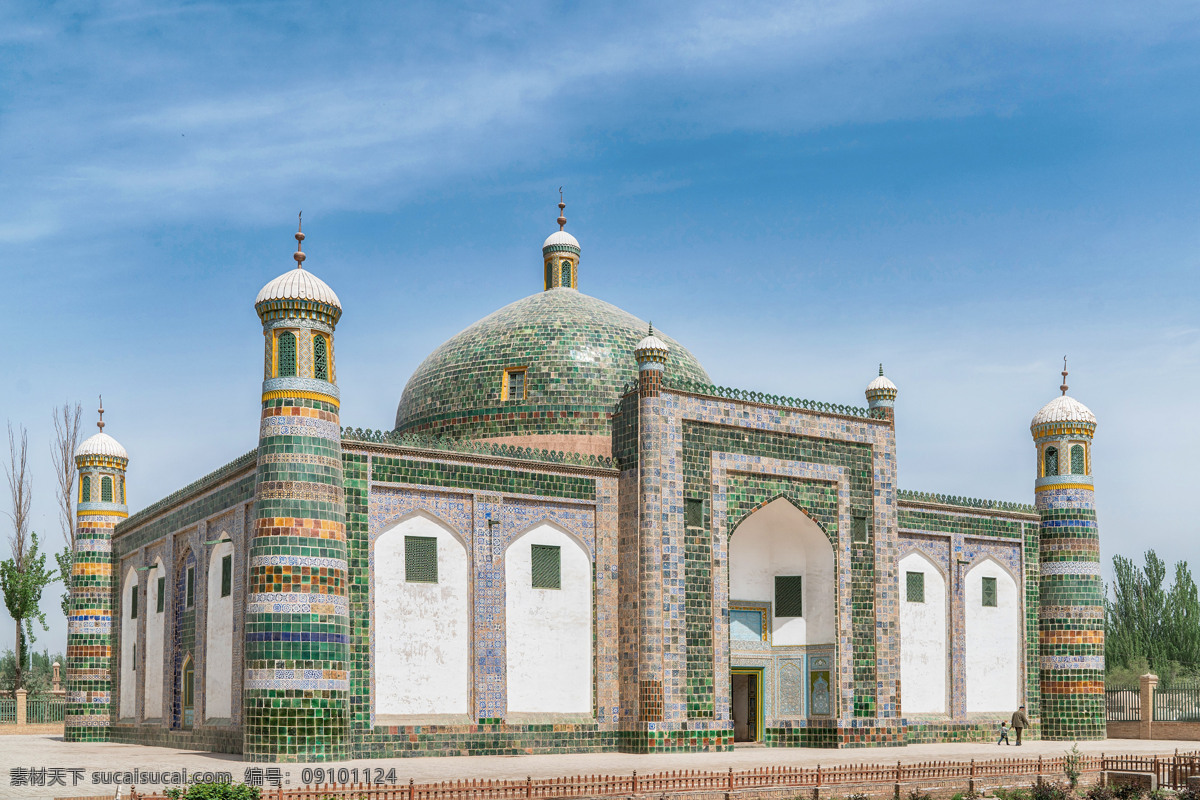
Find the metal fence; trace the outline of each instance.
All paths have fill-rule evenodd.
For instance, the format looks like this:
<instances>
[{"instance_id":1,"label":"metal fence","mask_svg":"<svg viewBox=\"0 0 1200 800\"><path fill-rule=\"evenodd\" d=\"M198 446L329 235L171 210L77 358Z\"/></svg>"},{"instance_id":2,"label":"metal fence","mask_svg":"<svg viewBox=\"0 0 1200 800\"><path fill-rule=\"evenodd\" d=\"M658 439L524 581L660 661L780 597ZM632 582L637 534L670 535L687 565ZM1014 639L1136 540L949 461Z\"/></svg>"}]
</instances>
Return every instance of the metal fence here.
<instances>
[{"instance_id":1,"label":"metal fence","mask_svg":"<svg viewBox=\"0 0 1200 800\"><path fill-rule=\"evenodd\" d=\"M1154 721L1200 721L1200 682L1178 682L1171 685L1168 689L1156 688L1154 695L1154 704L1153 717Z\"/></svg>"},{"instance_id":2,"label":"metal fence","mask_svg":"<svg viewBox=\"0 0 1200 800\"><path fill-rule=\"evenodd\" d=\"M16 700L13 698L0 698L0 724L16 724Z\"/></svg>"},{"instance_id":3,"label":"metal fence","mask_svg":"<svg viewBox=\"0 0 1200 800\"><path fill-rule=\"evenodd\" d=\"M1132 687L1110 687L1105 689L1105 702L1108 721L1141 721L1141 695L1139 686Z\"/></svg>"},{"instance_id":4,"label":"metal fence","mask_svg":"<svg viewBox=\"0 0 1200 800\"><path fill-rule=\"evenodd\" d=\"M42 699L31 699L27 701L27 722L31 724L38 723L56 723L64 721L66 701L62 698L46 698Z\"/></svg>"}]
</instances>

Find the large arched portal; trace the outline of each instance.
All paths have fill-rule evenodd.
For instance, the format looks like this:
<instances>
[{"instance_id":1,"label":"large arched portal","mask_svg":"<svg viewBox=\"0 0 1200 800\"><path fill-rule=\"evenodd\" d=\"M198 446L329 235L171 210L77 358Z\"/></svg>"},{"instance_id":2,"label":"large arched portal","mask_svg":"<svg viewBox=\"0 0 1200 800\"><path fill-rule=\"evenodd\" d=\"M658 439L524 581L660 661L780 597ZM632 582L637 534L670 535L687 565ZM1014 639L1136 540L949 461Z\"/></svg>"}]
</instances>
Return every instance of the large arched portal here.
<instances>
[{"instance_id":1,"label":"large arched portal","mask_svg":"<svg viewBox=\"0 0 1200 800\"><path fill-rule=\"evenodd\" d=\"M821 526L789 501L781 498L767 503L744 519L734 530L729 546L731 712L736 741L760 741L767 720L795 720L813 716L826 717L835 715L833 683L837 672L832 668L837 634L836 564L833 546ZM807 681L795 679L807 671Z\"/></svg>"}]
</instances>

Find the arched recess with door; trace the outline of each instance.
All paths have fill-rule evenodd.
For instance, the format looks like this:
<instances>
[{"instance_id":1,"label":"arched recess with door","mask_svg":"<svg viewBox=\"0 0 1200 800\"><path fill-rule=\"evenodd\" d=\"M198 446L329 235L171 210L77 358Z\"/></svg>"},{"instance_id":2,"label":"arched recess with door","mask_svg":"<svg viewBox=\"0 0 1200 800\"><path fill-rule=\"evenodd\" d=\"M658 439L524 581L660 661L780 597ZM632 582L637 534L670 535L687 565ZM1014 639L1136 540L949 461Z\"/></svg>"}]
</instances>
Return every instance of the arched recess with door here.
<instances>
[{"instance_id":1,"label":"arched recess with door","mask_svg":"<svg viewBox=\"0 0 1200 800\"><path fill-rule=\"evenodd\" d=\"M795 681L794 671L779 670L789 680L781 681L770 671L756 669L753 648L731 645L731 711L736 740L760 741L766 718L836 715L834 652L837 641L837 581L835 551L829 537L818 523L790 501L781 496L751 512L733 530L729 546L729 603L731 611L731 637L751 642L760 635L763 656L807 659L809 668L803 683ZM821 655L820 660L811 658L814 646Z\"/></svg>"},{"instance_id":2,"label":"arched recess with door","mask_svg":"<svg viewBox=\"0 0 1200 800\"><path fill-rule=\"evenodd\" d=\"M533 713L592 714L593 692L593 593L592 560L585 546L576 537L554 524L545 521L515 538L505 551L505 589L507 705L508 714Z\"/></svg>"},{"instance_id":3,"label":"arched recess with door","mask_svg":"<svg viewBox=\"0 0 1200 800\"><path fill-rule=\"evenodd\" d=\"M233 656L233 557L233 543L223 540L212 548L208 569L204 683L204 710L206 719L230 719L232 714Z\"/></svg>"},{"instance_id":4,"label":"arched recess with door","mask_svg":"<svg viewBox=\"0 0 1200 800\"><path fill-rule=\"evenodd\" d=\"M380 534L372 543L372 631L375 717L377 724L390 716L468 715L471 711L470 628L471 584L466 544L452 527L427 512L415 512Z\"/></svg>"},{"instance_id":5,"label":"arched recess with door","mask_svg":"<svg viewBox=\"0 0 1200 800\"><path fill-rule=\"evenodd\" d=\"M137 661L138 617L140 612L138 592L139 588L138 573L131 565L126 572L122 588L120 607L121 611L120 644L120 696L118 717L123 719L132 717L136 714L137 686Z\"/></svg>"},{"instance_id":6,"label":"arched recess with door","mask_svg":"<svg viewBox=\"0 0 1200 800\"><path fill-rule=\"evenodd\" d=\"M947 712L948 632L946 583L944 574L927 556L917 550L908 553L900 559L898 573L900 608L901 657L900 661L902 709L903 714L943 714Z\"/></svg>"},{"instance_id":7,"label":"arched recess with door","mask_svg":"<svg viewBox=\"0 0 1200 800\"><path fill-rule=\"evenodd\" d=\"M964 576L966 712L1011 712L1021 704L1021 666L1022 657L1021 634L1022 606L1018 583L1008 570L992 557L985 557L970 567Z\"/></svg>"}]
</instances>

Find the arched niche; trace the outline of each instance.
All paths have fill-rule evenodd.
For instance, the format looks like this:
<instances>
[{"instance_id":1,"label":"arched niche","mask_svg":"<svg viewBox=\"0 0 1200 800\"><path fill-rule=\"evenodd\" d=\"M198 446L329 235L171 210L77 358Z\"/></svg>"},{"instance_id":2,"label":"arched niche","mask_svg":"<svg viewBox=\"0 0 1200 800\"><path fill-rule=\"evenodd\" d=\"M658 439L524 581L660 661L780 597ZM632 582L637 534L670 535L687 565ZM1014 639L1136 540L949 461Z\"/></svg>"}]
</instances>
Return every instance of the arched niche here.
<instances>
[{"instance_id":1,"label":"arched niche","mask_svg":"<svg viewBox=\"0 0 1200 800\"><path fill-rule=\"evenodd\" d=\"M904 714L943 714L947 712L948 632L946 580L941 570L923 553L913 550L900 559L898 572L900 608L902 710Z\"/></svg>"},{"instance_id":2,"label":"arched niche","mask_svg":"<svg viewBox=\"0 0 1200 800\"><path fill-rule=\"evenodd\" d=\"M741 521L733 532L729 549L730 604L740 601L772 605L770 640L774 646L825 644L835 643L837 636L836 611L836 572L834 550L827 535L815 521L785 498L778 498L757 509ZM777 596L777 590L782 591L795 586L794 578L799 578L799 607L795 607L795 598Z\"/></svg>"},{"instance_id":3,"label":"arched niche","mask_svg":"<svg viewBox=\"0 0 1200 800\"><path fill-rule=\"evenodd\" d=\"M232 715L233 656L233 591L234 587L233 564L233 545L231 541L221 541L211 549L208 568L204 684L204 712L206 719L230 719Z\"/></svg>"},{"instance_id":4,"label":"arched niche","mask_svg":"<svg viewBox=\"0 0 1200 800\"><path fill-rule=\"evenodd\" d=\"M543 522L517 537L505 550L507 709L509 713L554 713L591 714L593 690L593 596L592 562L584 545L574 536L554 524Z\"/></svg>"},{"instance_id":5,"label":"arched niche","mask_svg":"<svg viewBox=\"0 0 1200 800\"><path fill-rule=\"evenodd\" d=\"M137 593L139 589L138 572L131 565L126 572L122 585L121 603L120 671L120 696L118 718L130 718L136 716L137 684L137 662L138 618L142 611Z\"/></svg>"},{"instance_id":6,"label":"arched niche","mask_svg":"<svg viewBox=\"0 0 1200 800\"><path fill-rule=\"evenodd\" d=\"M969 568L964 576L966 707L967 712L1011 712L1021 704L1020 665L1022 660L1021 633L1022 606L1017 581L1009 571L992 557L986 557Z\"/></svg>"},{"instance_id":7,"label":"arched niche","mask_svg":"<svg viewBox=\"0 0 1200 800\"><path fill-rule=\"evenodd\" d=\"M143 717L147 719L157 719L163 716L163 669L164 641L166 626L166 572L162 559L158 558L147 575L145 622L146 637L145 656L141 661L144 672L144 694Z\"/></svg>"},{"instance_id":8,"label":"arched niche","mask_svg":"<svg viewBox=\"0 0 1200 800\"><path fill-rule=\"evenodd\" d=\"M454 530L443 521L422 511L408 516L377 537L373 543L372 618L375 721L390 716L466 715L470 713L471 682L470 663L470 574L466 546Z\"/></svg>"}]
</instances>

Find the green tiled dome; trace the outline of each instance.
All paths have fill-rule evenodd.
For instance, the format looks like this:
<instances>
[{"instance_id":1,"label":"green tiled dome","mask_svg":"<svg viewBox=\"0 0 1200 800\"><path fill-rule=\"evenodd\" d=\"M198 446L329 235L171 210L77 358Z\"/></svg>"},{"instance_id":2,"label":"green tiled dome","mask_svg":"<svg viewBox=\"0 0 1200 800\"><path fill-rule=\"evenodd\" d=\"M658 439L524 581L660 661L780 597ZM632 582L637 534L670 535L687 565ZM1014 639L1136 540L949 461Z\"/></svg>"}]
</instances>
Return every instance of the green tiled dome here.
<instances>
[{"instance_id":1,"label":"green tiled dome","mask_svg":"<svg viewBox=\"0 0 1200 800\"><path fill-rule=\"evenodd\" d=\"M556 288L521 299L480 320L441 345L417 368L404 391L397 410L396 429L458 438L524 440L525 445L596 452L585 440L611 436L609 416L622 388L638 374L633 350L647 332L647 323L610 304L568 288ZM708 375L690 352L658 330L654 331L670 348L666 377L709 383ZM501 399L506 369L525 367L525 399Z\"/></svg>"}]
</instances>

